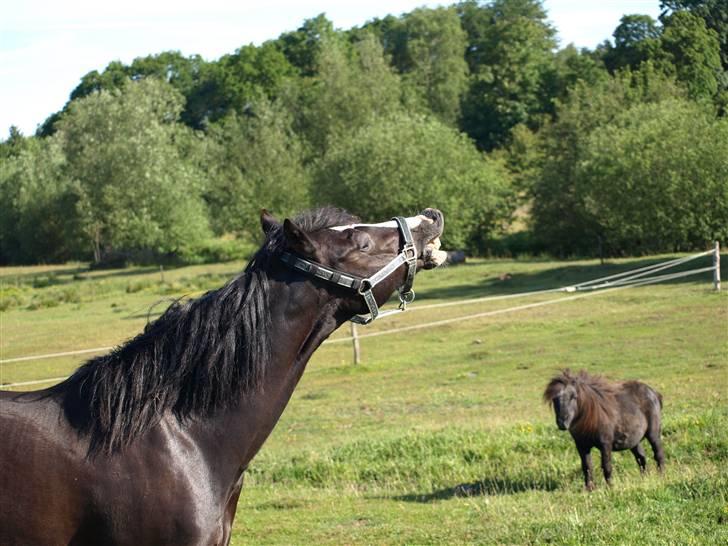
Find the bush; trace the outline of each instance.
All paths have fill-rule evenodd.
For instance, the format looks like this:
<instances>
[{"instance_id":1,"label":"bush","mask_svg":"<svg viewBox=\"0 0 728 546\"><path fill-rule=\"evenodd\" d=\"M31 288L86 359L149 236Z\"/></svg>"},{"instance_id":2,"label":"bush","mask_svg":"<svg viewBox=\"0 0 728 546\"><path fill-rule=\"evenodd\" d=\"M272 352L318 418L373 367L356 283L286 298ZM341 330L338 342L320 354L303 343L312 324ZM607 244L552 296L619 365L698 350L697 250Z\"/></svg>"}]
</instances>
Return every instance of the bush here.
<instances>
[{"instance_id":1,"label":"bush","mask_svg":"<svg viewBox=\"0 0 728 546\"><path fill-rule=\"evenodd\" d=\"M177 256L180 262L187 264L199 264L206 263L225 262L250 258L257 249L257 245L253 243L235 239L207 239L186 246L177 252Z\"/></svg>"}]
</instances>

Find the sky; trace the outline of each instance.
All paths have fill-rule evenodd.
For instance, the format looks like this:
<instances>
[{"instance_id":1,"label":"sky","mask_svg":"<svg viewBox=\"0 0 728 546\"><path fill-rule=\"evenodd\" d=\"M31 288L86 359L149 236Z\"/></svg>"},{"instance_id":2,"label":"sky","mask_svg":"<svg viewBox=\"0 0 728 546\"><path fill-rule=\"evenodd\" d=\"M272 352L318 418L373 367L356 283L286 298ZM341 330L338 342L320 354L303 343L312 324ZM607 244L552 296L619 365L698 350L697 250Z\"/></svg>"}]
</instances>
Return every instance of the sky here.
<instances>
[{"instance_id":1,"label":"sky","mask_svg":"<svg viewBox=\"0 0 728 546\"><path fill-rule=\"evenodd\" d=\"M455 3L399 0L369 0L365 2L344 0L123 0L0 0L0 139L7 138L9 126L16 125L24 135L31 135L50 114L61 109L82 76L92 70L102 71L110 61L119 60L128 65L134 58L171 50L179 50L185 55L199 54L207 60L214 60L249 43L257 44L299 27L304 20L324 12L337 28L345 29L360 25L370 19L390 14L399 15L420 6L432 7ZM558 31L560 44L592 48L610 37L623 14L642 13L656 18L659 14L659 0L543 0L549 19Z\"/></svg>"}]
</instances>

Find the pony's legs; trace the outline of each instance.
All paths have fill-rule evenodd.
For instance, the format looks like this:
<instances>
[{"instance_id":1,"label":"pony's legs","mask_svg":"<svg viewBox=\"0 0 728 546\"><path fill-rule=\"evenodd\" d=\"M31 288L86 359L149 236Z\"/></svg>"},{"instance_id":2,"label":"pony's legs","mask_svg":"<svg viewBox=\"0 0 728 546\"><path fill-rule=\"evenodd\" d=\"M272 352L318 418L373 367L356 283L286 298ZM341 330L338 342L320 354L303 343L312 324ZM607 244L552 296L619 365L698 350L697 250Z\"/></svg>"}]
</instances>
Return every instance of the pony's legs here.
<instances>
[{"instance_id":1,"label":"pony's legs","mask_svg":"<svg viewBox=\"0 0 728 546\"><path fill-rule=\"evenodd\" d=\"M594 489L593 474L593 468L591 456L590 452L590 448L586 448L577 446L581 460L581 467L584 475L585 487L588 491L592 491Z\"/></svg>"},{"instance_id":2,"label":"pony's legs","mask_svg":"<svg viewBox=\"0 0 728 546\"><path fill-rule=\"evenodd\" d=\"M664 466L664 451L662 445L659 428L655 429L650 429L647 434L647 438L652 448L659 472L662 473Z\"/></svg>"},{"instance_id":3,"label":"pony's legs","mask_svg":"<svg viewBox=\"0 0 728 546\"><path fill-rule=\"evenodd\" d=\"M634 456L642 474L644 474L646 470L646 455L644 450L639 442L635 447L631 448L631 452L632 452Z\"/></svg>"},{"instance_id":4,"label":"pony's legs","mask_svg":"<svg viewBox=\"0 0 728 546\"><path fill-rule=\"evenodd\" d=\"M601 455L601 465L605 479L607 485L611 485L612 465L611 458L612 452L611 445L608 444L604 444L599 447Z\"/></svg>"}]
</instances>

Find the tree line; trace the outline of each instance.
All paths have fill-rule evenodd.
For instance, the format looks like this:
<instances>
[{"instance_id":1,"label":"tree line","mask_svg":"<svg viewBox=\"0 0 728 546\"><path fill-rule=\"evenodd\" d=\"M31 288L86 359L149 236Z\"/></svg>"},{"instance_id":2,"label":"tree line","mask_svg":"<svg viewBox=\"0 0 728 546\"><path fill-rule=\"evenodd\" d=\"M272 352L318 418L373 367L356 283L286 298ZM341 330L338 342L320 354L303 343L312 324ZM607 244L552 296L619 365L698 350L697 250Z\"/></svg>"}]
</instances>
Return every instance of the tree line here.
<instances>
[{"instance_id":1,"label":"tree line","mask_svg":"<svg viewBox=\"0 0 728 546\"><path fill-rule=\"evenodd\" d=\"M610 40L591 50L559 45L540 0L468 0L446 7L417 9L397 17L387 16L348 30L336 29L323 14L305 21L300 28L259 45L247 45L212 62L171 51L139 58L127 65L117 61L83 76L63 109L51 115L33 136L23 136L15 127L0 145L0 263L26 263L84 259L100 262L117 255L153 258L202 259L214 240L256 241L259 210L263 207L283 216L312 205L334 204L371 219L410 213L430 204L440 207L449 219L444 244L476 254L546 252L559 256L633 254L703 248L711 239L728 239L728 8L722 0L663 0L659 21L644 15L624 15Z\"/></svg>"}]
</instances>

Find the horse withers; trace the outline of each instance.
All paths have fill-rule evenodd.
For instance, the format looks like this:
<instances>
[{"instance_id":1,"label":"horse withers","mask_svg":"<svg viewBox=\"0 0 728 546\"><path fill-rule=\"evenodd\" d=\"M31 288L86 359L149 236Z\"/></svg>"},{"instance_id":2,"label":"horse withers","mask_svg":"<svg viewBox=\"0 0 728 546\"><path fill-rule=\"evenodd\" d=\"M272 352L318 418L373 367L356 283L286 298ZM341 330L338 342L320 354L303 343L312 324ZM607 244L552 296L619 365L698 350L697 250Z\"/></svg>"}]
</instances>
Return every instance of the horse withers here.
<instances>
[{"instance_id":1,"label":"horse withers","mask_svg":"<svg viewBox=\"0 0 728 546\"><path fill-rule=\"evenodd\" d=\"M0 546L98 545L135 546L155 545L195 546L228 544L245 470L277 422L315 349L342 323L355 318L368 323L397 288L405 304L411 297L415 271L440 266L447 254L438 247L445 220L437 209L426 209L419 216L374 224L361 224L357 218L339 209L326 208L310 211L281 223L265 212L260 217L266 240L244 271L222 287L193 300L175 304L137 336L107 354L91 359L64 381L49 389L29 393L0 392Z\"/></svg>"},{"instance_id":2,"label":"horse withers","mask_svg":"<svg viewBox=\"0 0 728 546\"><path fill-rule=\"evenodd\" d=\"M601 454L601 463L606 483L610 483L612 472L611 451L631 450L642 473L646 471L646 455L640 443L646 437L651 446L660 473L664 465L664 453L661 441L661 420L662 396L655 390L640 381L611 382L600 376L591 375L583 370L574 375L567 369L550 381L544 392L544 401L553 405L558 429L570 431L580 456L586 489L594 489L593 470L590 452L592 448L598 448Z\"/></svg>"}]
</instances>

